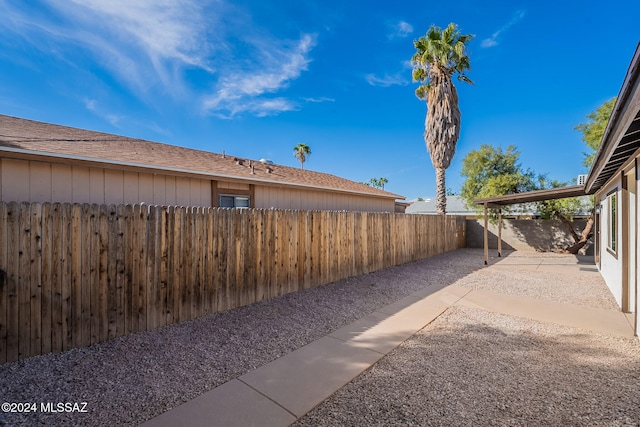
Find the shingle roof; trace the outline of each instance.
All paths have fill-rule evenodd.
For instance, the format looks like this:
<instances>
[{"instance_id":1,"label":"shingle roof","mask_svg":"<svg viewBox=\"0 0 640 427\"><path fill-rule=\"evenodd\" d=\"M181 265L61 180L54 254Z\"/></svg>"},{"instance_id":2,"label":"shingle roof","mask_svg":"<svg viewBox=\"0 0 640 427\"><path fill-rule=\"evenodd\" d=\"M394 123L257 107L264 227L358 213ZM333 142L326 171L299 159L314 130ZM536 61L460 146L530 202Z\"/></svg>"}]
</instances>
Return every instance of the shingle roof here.
<instances>
[{"instance_id":1,"label":"shingle roof","mask_svg":"<svg viewBox=\"0 0 640 427\"><path fill-rule=\"evenodd\" d=\"M4 147L10 149L27 150L61 156L80 157L101 162L125 163L134 166L187 171L195 174L266 182L283 185L293 185L364 194L385 198L404 199L404 197L329 174L280 165L267 165L255 160L237 158L232 155L226 155L126 137L0 115L0 151Z\"/></svg>"}]
</instances>

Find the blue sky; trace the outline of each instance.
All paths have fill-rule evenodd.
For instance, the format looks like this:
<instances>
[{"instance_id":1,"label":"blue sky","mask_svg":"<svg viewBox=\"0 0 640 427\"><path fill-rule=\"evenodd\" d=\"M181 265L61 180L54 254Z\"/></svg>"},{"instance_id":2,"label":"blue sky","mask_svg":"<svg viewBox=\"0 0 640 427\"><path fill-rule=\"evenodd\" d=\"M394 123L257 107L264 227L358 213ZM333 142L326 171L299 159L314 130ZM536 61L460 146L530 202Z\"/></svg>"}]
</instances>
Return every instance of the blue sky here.
<instances>
[{"instance_id":1,"label":"blue sky","mask_svg":"<svg viewBox=\"0 0 640 427\"><path fill-rule=\"evenodd\" d=\"M428 2L409 0L382 1L284 0L32 0L0 0L0 114L101 131L256 159L268 158L279 164L298 166L291 150L299 142L307 143L313 152L304 167L359 181L385 176L389 181L385 189L411 198L435 195L435 174L422 138L426 106L415 97L409 61L414 51L412 41L424 34L431 24L443 27L455 21L463 33L476 34L469 48L472 68L468 75L476 85L457 84L463 123L455 157L447 173L447 186L455 191L461 187L460 167L463 155L483 144L519 147L522 164L555 179L567 181L586 171L582 164L584 145L573 126L584 121L584 116L618 93L640 35L637 23L640 5L636 0L580 1L489 1Z\"/></svg>"}]
</instances>

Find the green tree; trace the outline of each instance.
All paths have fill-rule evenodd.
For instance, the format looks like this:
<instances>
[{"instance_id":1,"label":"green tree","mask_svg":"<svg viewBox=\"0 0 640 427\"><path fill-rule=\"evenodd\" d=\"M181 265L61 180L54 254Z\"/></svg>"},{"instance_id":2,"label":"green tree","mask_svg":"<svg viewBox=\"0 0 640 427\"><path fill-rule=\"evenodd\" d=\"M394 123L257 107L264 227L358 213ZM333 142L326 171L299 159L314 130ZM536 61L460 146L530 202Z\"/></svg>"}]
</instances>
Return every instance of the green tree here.
<instances>
[{"instance_id":1,"label":"green tree","mask_svg":"<svg viewBox=\"0 0 640 427\"><path fill-rule=\"evenodd\" d=\"M594 111L585 116L589 120L585 123L578 124L574 129L582 133L582 139L590 150L588 153L584 153L585 158L583 163L586 167L590 167L593 163L596 153L600 145L610 117L612 113L616 100L616 96L601 105Z\"/></svg>"},{"instance_id":2,"label":"green tree","mask_svg":"<svg viewBox=\"0 0 640 427\"><path fill-rule=\"evenodd\" d=\"M436 207L439 214L446 214L446 198L445 171L449 166L454 154L460 131L460 114L457 91L451 78L456 75L459 80L472 84L471 80L464 74L470 67L470 61L467 55L467 45L474 35L461 35L456 24L451 23L444 29L432 25L424 36L414 41L415 52L411 59L413 81L421 84L414 93L421 100L426 101L427 109L424 137L433 165L436 170Z\"/></svg>"},{"instance_id":3,"label":"green tree","mask_svg":"<svg viewBox=\"0 0 640 427\"><path fill-rule=\"evenodd\" d=\"M508 146L506 150L486 144L482 144L479 149L470 151L463 160L461 175L465 178L460 194L465 200L468 206L480 209L477 205L472 204L474 199L485 198L502 195L519 193L536 190L536 175L530 170L525 170L518 161L520 154L514 145ZM510 212L512 208L507 207L506 211Z\"/></svg>"},{"instance_id":4,"label":"green tree","mask_svg":"<svg viewBox=\"0 0 640 427\"><path fill-rule=\"evenodd\" d=\"M388 184L388 179L387 179L383 177L381 178L372 178L368 181L370 182L364 183L364 184L377 188L384 190L384 187L387 182Z\"/></svg>"},{"instance_id":5,"label":"green tree","mask_svg":"<svg viewBox=\"0 0 640 427\"><path fill-rule=\"evenodd\" d=\"M519 162L519 153L514 145L510 145L506 150L488 145L483 145L477 150L471 150L463 160L462 175L465 179L461 193L468 206L472 207L480 213L483 209L478 205L474 205L472 200L510 194L515 194L530 191L562 187L569 184L555 180L550 180L544 175L538 175L529 169L524 169ZM538 202L528 205L527 209L535 209L540 215L541 219L559 219L574 239L574 243L563 250L563 252L575 253L587 243L592 226L592 222L588 221L586 227L580 233L573 228L572 220L574 215L590 208L583 205L581 200L577 198L560 199ZM523 206L513 205L502 208L505 213L512 213L519 210ZM495 213L491 213L490 217L494 222L496 218Z\"/></svg>"},{"instance_id":6,"label":"green tree","mask_svg":"<svg viewBox=\"0 0 640 427\"><path fill-rule=\"evenodd\" d=\"M309 156L311 155L311 151L309 146L307 144L303 143L298 143L294 148L294 157L295 157L299 160L301 164L301 168L304 169L304 163Z\"/></svg>"}]
</instances>

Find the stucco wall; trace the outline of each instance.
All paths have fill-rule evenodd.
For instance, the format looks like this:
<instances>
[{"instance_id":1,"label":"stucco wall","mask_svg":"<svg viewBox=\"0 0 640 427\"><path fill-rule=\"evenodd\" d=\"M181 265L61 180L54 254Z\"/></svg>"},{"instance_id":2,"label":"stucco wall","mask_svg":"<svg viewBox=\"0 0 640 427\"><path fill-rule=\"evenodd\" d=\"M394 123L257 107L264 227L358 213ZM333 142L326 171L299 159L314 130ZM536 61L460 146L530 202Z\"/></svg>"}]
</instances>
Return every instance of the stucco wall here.
<instances>
[{"instance_id":1,"label":"stucco wall","mask_svg":"<svg viewBox=\"0 0 640 427\"><path fill-rule=\"evenodd\" d=\"M596 194L596 200L601 203L600 228L600 240L601 244L600 255L600 271L604 279L616 300L619 305L622 305L622 256L625 248L620 239L621 233L620 227L622 219L620 197L621 180L619 176ZM614 254L607 249L607 243L609 239L609 232L608 227L609 217L609 210L606 198L612 191L616 191L618 195L617 224L618 224L617 253Z\"/></svg>"},{"instance_id":2,"label":"stucco wall","mask_svg":"<svg viewBox=\"0 0 640 427\"><path fill-rule=\"evenodd\" d=\"M521 220L509 219L504 219L502 233L502 248L506 250L531 251L552 251L564 248L574 243L572 236L560 220L545 220L525 219ZM474 220L469 219L467 223L467 247L476 248L483 248L484 219ZM498 225L489 223L489 249L497 249ZM574 221L574 229L582 231L587 220L579 219ZM583 249L581 253L589 255L593 255L593 246L590 241Z\"/></svg>"}]
</instances>

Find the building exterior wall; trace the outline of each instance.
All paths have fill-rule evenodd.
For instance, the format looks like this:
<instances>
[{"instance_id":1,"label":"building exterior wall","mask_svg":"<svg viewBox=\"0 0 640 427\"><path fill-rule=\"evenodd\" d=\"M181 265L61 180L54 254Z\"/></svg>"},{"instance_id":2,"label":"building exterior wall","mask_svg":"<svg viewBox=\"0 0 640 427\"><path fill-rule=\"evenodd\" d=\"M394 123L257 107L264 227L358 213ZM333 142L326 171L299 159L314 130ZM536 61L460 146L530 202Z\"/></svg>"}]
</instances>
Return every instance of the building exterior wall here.
<instances>
[{"instance_id":1,"label":"building exterior wall","mask_svg":"<svg viewBox=\"0 0 640 427\"><path fill-rule=\"evenodd\" d=\"M56 202L110 204L129 204L140 203L164 205L195 206L211 206L211 181L202 179L92 167L87 167L44 162L5 158L0 158L0 200L23 202Z\"/></svg>"},{"instance_id":2,"label":"building exterior wall","mask_svg":"<svg viewBox=\"0 0 640 427\"><path fill-rule=\"evenodd\" d=\"M600 260L599 269L606 283L613 295L619 305L622 305L622 276L623 272L622 261L625 248L621 241L622 229L621 231L622 213L620 208L621 192L621 176L619 173L605 186L595 195L596 203L600 208L600 222L597 227L600 231ZM617 226L615 231L617 234L616 238L617 246L615 253L608 249L609 235L610 234L609 225L611 219L610 210L607 200L607 196L611 194L616 194L618 206L616 210L616 220Z\"/></svg>"},{"instance_id":3,"label":"building exterior wall","mask_svg":"<svg viewBox=\"0 0 640 427\"><path fill-rule=\"evenodd\" d=\"M344 194L312 189L301 189L219 180L202 179L136 171L74 165L1 157L0 162L0 200L22 202L47 202L105 204L135 204L191 206L218 206L218 195L250 195L252 207L265 209L334 210L377 212L395 212L395 200L356 194Z\"/></svg>"},{"instance_id":4,"label":"building exterior wall","mask_svg":"<svg viewBox=\"0 0 640 427\"><path fill-rule=\"evenodd\" d=\"M322 191L310 189L300 189L281 187L256 185L255 192L255 207L265 209L275 208L282 209L307 210L340 210L355 211L378 212L395 212L395 200L376 197L368 197L363 195L353 194L345 194Z\"/></svg>"}]
</instances>

